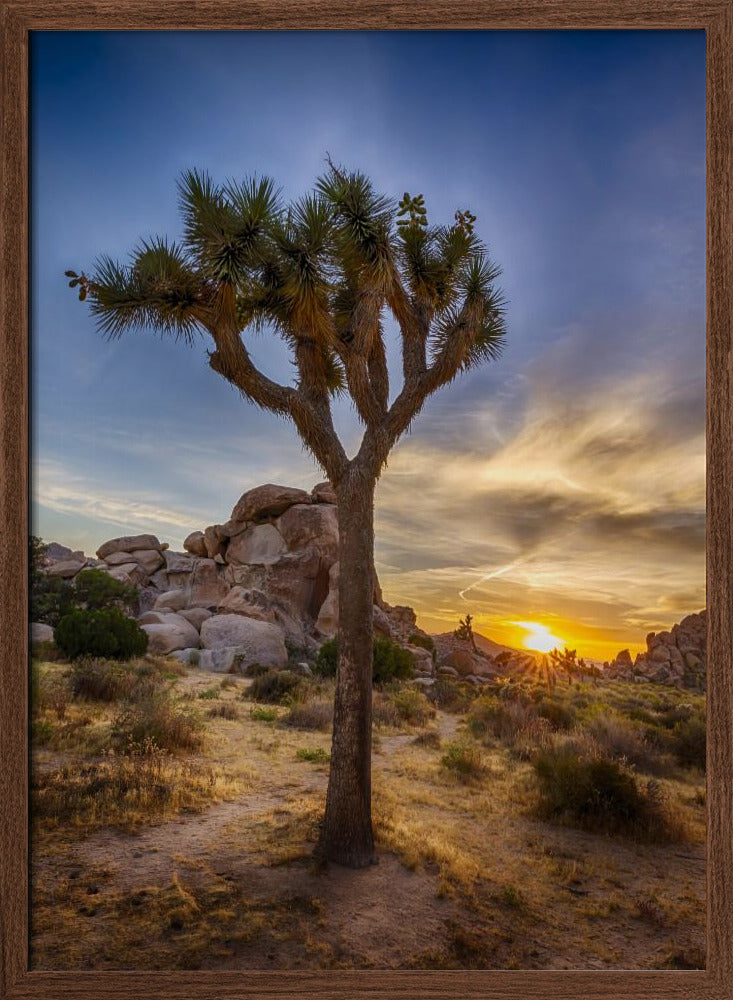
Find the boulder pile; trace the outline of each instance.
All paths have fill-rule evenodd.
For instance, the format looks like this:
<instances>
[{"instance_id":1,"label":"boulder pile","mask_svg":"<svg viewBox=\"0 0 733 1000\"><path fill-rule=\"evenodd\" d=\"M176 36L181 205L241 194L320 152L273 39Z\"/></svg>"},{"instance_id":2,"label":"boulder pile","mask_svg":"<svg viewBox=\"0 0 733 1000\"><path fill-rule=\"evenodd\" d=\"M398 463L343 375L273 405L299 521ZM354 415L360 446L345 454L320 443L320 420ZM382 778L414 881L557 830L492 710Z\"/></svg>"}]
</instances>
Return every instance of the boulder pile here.
<instances>
[{"instance_id":1,"label":"boulder pile","mask_svg":"<svg viewBox=\"0 0 733 1000\"><path fill-rule=\"evenodd\" d=\"M622 650L612 662L604 664L604 672L607 677L640 681L650 681L679 687L700 688L705 686L706 666L706 610L688 616L667 631L651 632L646 637L646 652L638 654L633 660L628 649Z\"/></svg>"},{"instance_id":2,"label":"boulder pile","mask_svg":"<svg viewBox=\"0 0 733 1000\"><path fill-rule=\"evenodd\" d=\"M191 532L184 540L184 552L173 551L152 533L114 538L101 545L93 559L52 542L45 553L46 573L72 580L82 569L95 568L139 589L139 624L148 633L150 653L168 655L213 671L231 671L254 663L279 668L295 656L305 660L315 656L321 643L338 631L338 513L335 493L328 482L318 484L311 492L270 483L247 491L236 503L228 521ZM410 635L419 633L413 609L385 604L376 578L374 584L374 630L407 646ZM433 675L431 653L419 647L411 647L419 676Z\"/></svg>"}]
</instances>

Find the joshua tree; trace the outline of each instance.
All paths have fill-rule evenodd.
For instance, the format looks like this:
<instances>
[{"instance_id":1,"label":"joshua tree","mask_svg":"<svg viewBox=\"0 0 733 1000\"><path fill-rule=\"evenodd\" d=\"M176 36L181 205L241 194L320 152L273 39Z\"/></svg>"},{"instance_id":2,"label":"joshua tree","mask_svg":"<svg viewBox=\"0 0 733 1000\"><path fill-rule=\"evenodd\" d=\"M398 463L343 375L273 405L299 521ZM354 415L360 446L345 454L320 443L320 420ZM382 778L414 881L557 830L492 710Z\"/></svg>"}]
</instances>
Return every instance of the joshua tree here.
<instances>
[{"instance_id":1,"label":"joshua tree","mask_svg":"<svg viewBox=\"0 0 733 1000\"><path fill-rule=\"evenodd\" d=\"M577 650L570 650L567 646L561 653L556 647L549 654L551 662L556 669L565 673L567 677L568 685L570 685L573 677L585 667L583 661L578 662L577 657Z\"/></svg>"},{"instance_id":2,"label":"joshua tree","mask_svg":"<svg viewBox=\"0 0 733 1000\"><path fill-rule=\"evenodd\" d=\"M373 501L376 482L392 448L432 394L461 373L499 355L505 327L502 295L494 283L499 273L474 229L475 217L458 211L453 225L429 225L423 197L406 194L398 205L376 191L366 175L344 171L330 161L313 192L285 206L268 178L219 185L198 170L184 173L179 184L184 239L178 244L162 238L141 242L126 265L101 256L90 275L66 272L81 299L88 299L100 330L113 339L134 327L145 327L188 340L200 334L210 341L209 365L251 402L293 422L302 440L331 481L337 496L340 537L339 649L331 766L319 852L327 859L358 868L375 860L371 816L371 676L374 562ZM242 335L259 326L286 339L297 371L292 385L278 384L256 369ZM333 427L331 395L347 390L365 430L358 452L349 458ZM383 325L388 313L394 318L401 342L403 379L398 392L390 394Z\"/></svg>"},{"instance_id":3,"label":"joshua tree","mask_svg":"<svg viewBox=\"0 0 733 1000\"><path fill-rule=\"evenodd\" d=\"M458 628L454 630L454 637L470 643L474 652L478 652L474 636L473 628L472 624L473 620L471 615L467 614L465 619L459 619L459 624Z\"/></svg>"}]
</instances>

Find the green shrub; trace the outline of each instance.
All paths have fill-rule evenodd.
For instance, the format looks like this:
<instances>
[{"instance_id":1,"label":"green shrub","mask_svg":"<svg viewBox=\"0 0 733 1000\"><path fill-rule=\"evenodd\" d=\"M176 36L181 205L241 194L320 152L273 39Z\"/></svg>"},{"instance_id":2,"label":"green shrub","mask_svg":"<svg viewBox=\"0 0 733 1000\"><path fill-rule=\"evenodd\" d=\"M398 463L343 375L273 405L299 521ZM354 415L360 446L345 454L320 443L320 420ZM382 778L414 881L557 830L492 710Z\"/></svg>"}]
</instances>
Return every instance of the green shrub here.
<instances>
[{"instance_id":1,"label":"green shrub","mask_svg":"<svg viewBox=\"0 0 733 1000\"><path fill-rule=\"evenodd\" d=\"M706 770L706 721L704 711L700 711L676 723L671 732L670 748L680 764Z\"/></svg>"},{"instance_id":2,"label":"green shrub","mask_svg":"<svg viewBox=\"0 0 733 1000\"><path fill-rule=\"evenodd\" d=\"M337 672L338 650L338 639L335 637L328 640L322 644L317 655L313 670L316 675L322 677L335 677Z\"/></svg>"},{"instance_id":3,"label":"green shrub","mask_svg":"<svg viewBox=\"0 0 733 1000\"><path fill-rule=\"evenodd\" d=\"M375 684L383 684L393 680L411 678L413 671L413 662L411 654L387 637L378 636L374 638L373 651L373 680Z\"/></svg>"},{"instance_id":4,"label":"green shrub","mask_svg":"<svg viewBox=\"0 0 733 1000\"><path fill-rule=\"evenodd\" d=\"M270 670L266 673L257 676L253 681L248 693L253 700L267 703L280 704L293 697L301 682L301 678L288 670Z\"/></svg>"},{"instance_id":5,"label":"green shrub","mask_svg":"<svg viewBox=\"0 0 733 1000\"><path fill-rule=\"evenodd\" d=\"M213 700L219 698L220 694L220 688L212 687L199 691L197 695L198 699L205 700Z\"/></svg>"},{"instance_id":6,"label":"green shrub","mask_svg":"<svg viewBox=\"0 0 733 1000\"><path fill-rule=\"evenodd\" d=\"M31 742L34 747L42 747L48 745L51 741L54 735L54 726L50 720L35 718L31 720L30 733Z\"/></svg>"},{"instance_id":7,"label":"green shrub","mask_svg":"<svg viewBox=\"0 0 733 1000\"><path fill-rule=\"evenodd\" d=\"M267 708L263 706L253 706L250 711L250 717L255 721L260 721L268 723L272 723L276 721L278 717L277 709L272 708Z\"/></svg>"},{"instance_id":8,"label":"green shrub","mask_svg":"<svg viewBox=\"0 0 733 1000\"><path fill-rule=\"evenodd\" d=\"M431 703L439 708L456 713L462 713L467 711L475 698L475 689L464 684L460 684L454 680L443 675L439 675L432 686L428 690L426 696Z\"/></svg>"},{"instance_id":9,"label":"green shrub","mask_svg":"<svg viewBox=\"0 0 733 1000\"><path fill-rule=\"evenodd\" d=\"M570 744L539 753L534 764L540 791L540 811L546 818L564 820L585 829L606 834L623 834L650 841L677 840L683 837L681 826L666 813L659 785L652 780L643 785L629 768L620 762L598 754L582 755Z\"/></svg>"},{"instance_id":10,"label":"green shrub","mask_svg":"<svg viewBox=\"0 0 733 1000\"><path fill-rule=\"evenodd\" d=\"M374 684L383 684L395 679L405 679L412 676L413 662L410 653L387 637L378 636L373 639L373 662L372 675ZM321 646L313 668L315 674L322 677L334 677L337 671L338 653L338 638L328 640Z\"/></svg>"},{"instance_id":11,"label":"green shrub","mask_svg":"<svg viewBox=\"0 0 733 1000\"><path fill-rule=\"evenodd\" d=\"M436 713L435 709L421 691L411 687L406 687L391 694L399 718L403 721L417 725L425 725L430 719L434 718Z\"/></svg>"},{"instance_id":12,"label":"green shrub","mask_svg":"<svg viewBox=\"0 0 733 1000\"><path fill-rule=\"evenodd\" d=\"M47 547L40 538L29 536L29 600L31 620L48 624L55 628L61 618L74 608L74 598L72 586L69 582L58 577L48 576L41 568Z\"/></svg>"},{"instance_id":13,"label":"green shrub","mask_svg":"<svg viewBox=\"0 0 733 1000\"><path fill-rule=\"evenodd\" d=\"M137 608L139 601L139 596L136 588L116 579L103 570L91 568L78 573L73 582L73 589L75 604L87 610L99 610L114 607L124 610L132 611Z\"/></svg>"},{"instance_id":14,"label":"green shrub","mask_svg":"<svg viewBox=\"0 0 733 1000\"><path fill-rule=\"evenodd\" d=\"M244 669L242 674L246 677L255 678L263 675L269 672L270 668L256 662L248 664Z\"/></svg>"},{"instance_id":15,"label":"green shrub","mask_svg":"<svg viewBox=\"0 0 733 1000\"><path fill-rule=\"evenodd\" d=\"M313 749L299 748L296 752L296 758L299 760L314 763L328 763L330 760L330 754L321 747Z\"/></svg>"},{"instance_id":16,"label":"green shrub","mask_svg":"<svg viewBox=\"0 0 733 1000\"><path fill-rule=\"evenodd\" d=\"M432 637L428 635L422 635L418 633L412 633L408 640L408 644L426 649L433 655L433 661L435 661L436 650L435 643Z\"/></svg>"},{"instance_id":17,"label":"green shrub","mask_svg":"<svg viewBox=\"0 0 733 1000\"><path fill-rule=\"evenodd\" d=\"M485 772L483 756L479 747L474 744L464 741L450 742L446 747L446 751L440 762L442 766L458 775L464 781L480 778Z\"/></svg>"},{"instance_id":18,"label":"green shrub","mask_svg":"<svg viewBox=\"0 0 733 1000\"><path fill-rule=\"evenodd\" d=\"M577 717L577 713L574 707L557 700L541 699L536 703L535 710L538 716L547 720L553 730L558 731L566 731L572 729L575 724Z\"/></svg>"},{"instance_id":19,"label":"green shrub","mask_svg":"<svg viewBox=\"0 0 733 1000\"><path fill-rule=\"evenodd\" d=\"M83 570L71 581L48 575L43 569L42 565L47 547L38 537L30 536L30 602L31 620L48 624L55 628L64 617L76 609L97 610L116 607L122 610L134 610L138 607L139 596L136 588L116 580L104 571L92 568Z\"/></svg>"},{"instance_id":20,"label":"green shrub","mask_svg":"<svg viewBox=\"0 0 733 1000\"><path fill-rule=\"evenodd\" d=\"M147 634L134 620L127 618L118 607L99 610L87 610L75 609L61 619L55 631L55 641L59 648L72 660L86 655L118 659L126 659L144 654L147 648L148 640Z\"/></svg>"},{"instance_id":21,"label":"green shrub","mask_svg":"<svg viewBox=\"0 0 733 1000\"><path fill-rule=\"evenodd\" d=\"M167 693L159 691L136 703L128 705L113 722L112 735L115 745L124 752L128 748L149 743L158 749L173 752L194 752L203 746L203 723L195 714L182 710L172 703Z\"/></svg>"}]
</instances>

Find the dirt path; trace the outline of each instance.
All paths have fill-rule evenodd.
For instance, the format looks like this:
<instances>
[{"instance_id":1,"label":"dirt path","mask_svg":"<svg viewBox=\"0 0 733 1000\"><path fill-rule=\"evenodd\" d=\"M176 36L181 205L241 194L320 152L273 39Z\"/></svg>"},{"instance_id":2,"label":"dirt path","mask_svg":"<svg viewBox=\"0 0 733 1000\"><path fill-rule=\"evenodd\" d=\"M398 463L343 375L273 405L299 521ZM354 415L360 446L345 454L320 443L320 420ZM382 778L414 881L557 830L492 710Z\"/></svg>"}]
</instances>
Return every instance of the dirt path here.
<instances>
[{"instance_id":1,"label":"dirt path","mask_svg":"<svg viewBox=\"0 0 733 1000\"><path fill-rule=\"evenodd\" d=\"M210 720L206 764L222 773L249 768L236 798L129 834L108 827L33 859L34 879L47 903L33 941L50 968L84 968L73 942L83 938L97 968L173 967L185 957L184 945L171 940L166 917L160 914L142 931L136 921L142 911L128 905L135 896L160 900L174 885L196 896L200 924L213 943L198 946L194 967L211 969L355 967L379 968L465 967L574 968L581 953L583 968L654 968L678 952L682 961L699 953L700 929L699 907L704 893L704 846L691 844L662 850L543 824L515 808L516 797L524 795L520 765L494 760L486 781L464 785L442 772L440 746L416 741L417 731L380 735L373 757L380 809L390 818L384 842L400 854L381 849L378 865L362 871L317 867L311 857L328 776L326 764L302 760L300 750L328 749L327 733L299 731L248 719L249 707L237 688L219 696L236 703L241 714L234 721ZM462 718L439 710L433 725L443 745L461 737ZM227 936L226 907L236 906L238 926L254 920L252 933ZM465 881L460 892L445 894L442 871L453 867ZM191 675L182 684L197 697L211 679ZM651 903L640 918L634 907L647 899Z\"/></svg>"},{"instance_id":2,"label":"dirt path","mask_svg":"<svg viewBox=\"0 0 733 1000\"><path fill-rule=\"evenodd\" d=\"M327 773L323 771L303 771L298 781L289 780L287 788L264 788L248 790L233 801L215 804L203 813L184 815L133 834L126 834L112 828L104 828L72 846L65 858L64 867L67 871L77 871L94 866L112 867L115 871L117 888L126 888L171 877L180 865L180 857L210 858L213 848L220 845L228 829L244 829L254 820L298 797L326 793ZM393 763L397 754L414 740L415 733L401 733L380 740L374 764L376 771L388 760ZM459 723L458 718L441 711L436 715L436 724L442 740L454 739Z\"/></svg>"},{"instance_id":3,"label":"dirt path","mask_svg":"<svg viewBox=\"0 0 733 1000\"><path fill-rule=\"evenodd\" d=\"M300 781L290 780L287 789L249 790L233 801L213 805L203 814L182 816L132 835L106 828L71 846L66 853L45 857L35 877L61 884L90 877L96 905L103 908L107 898L168 886L175 878L194 888L216 879L236 884L249 900L276 906L291 906L293 900L313 900L320 912L319 931L336 963L343 955L351 966L398 968L408 956L426 952L444 937L446 922L457 920L461 908L454 902L436 897L436 873L410 871L391 853L381 852L378 863L367 870L353 871L335 866L320 870L307 857L273 867L259 855L256 844L248 845L248 836L260 824L271 823L273 815L287 817L302 799L325 793L327 773L304 770ZM263 956L260 948L245 944L230 949L230 954L203 960L202 968L295 967L303 961L303 941L301 935L278 940L276 949ZM414 738L414 734L400 735L387 740L389 759ZM104 873L104 877L95 882L94 873Z\"/></svg>"}]
</instances>

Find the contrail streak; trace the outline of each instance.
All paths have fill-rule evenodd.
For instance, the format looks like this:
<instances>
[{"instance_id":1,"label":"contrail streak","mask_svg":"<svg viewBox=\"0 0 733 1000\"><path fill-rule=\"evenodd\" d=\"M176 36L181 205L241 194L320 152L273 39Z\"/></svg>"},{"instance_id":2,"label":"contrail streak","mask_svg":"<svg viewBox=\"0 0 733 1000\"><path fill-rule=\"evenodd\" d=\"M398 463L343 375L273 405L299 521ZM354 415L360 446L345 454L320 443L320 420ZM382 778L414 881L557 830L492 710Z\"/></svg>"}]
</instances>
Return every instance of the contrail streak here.
<instances>
[{"instance_id":1,"label":"contrail streak","mask_svg":"<svg viewBox=\"0 0 733 1000\"><path fill-rule=\"evenodd\" d=\"M459 596L462 600L466 600L465 594L478 587L485 582L503 575L524 563L527 559L519 559L505 566L491 572L483 575L477 580L459 592Z\"/></svg>"}]
</instances>

